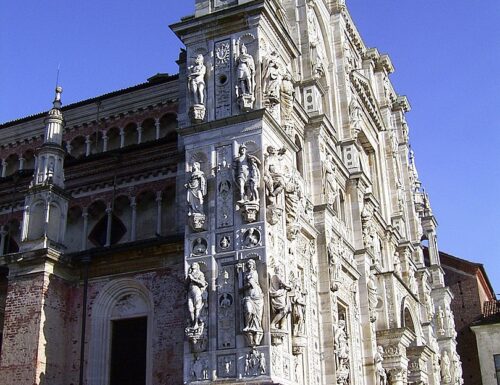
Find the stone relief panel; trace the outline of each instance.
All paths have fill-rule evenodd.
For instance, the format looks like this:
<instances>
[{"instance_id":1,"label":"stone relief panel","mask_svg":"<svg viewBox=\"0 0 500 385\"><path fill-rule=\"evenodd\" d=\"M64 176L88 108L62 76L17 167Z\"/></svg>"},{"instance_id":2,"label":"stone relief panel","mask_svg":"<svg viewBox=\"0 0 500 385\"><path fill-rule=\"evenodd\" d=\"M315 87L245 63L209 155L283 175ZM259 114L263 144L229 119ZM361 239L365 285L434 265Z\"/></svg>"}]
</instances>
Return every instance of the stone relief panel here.
<instances>
[{"instance_id":1,"label":"stone relief panel","mask_svg":"<svg viewBox=\"0 0 500 385\"><path fill-rule=\"evenodd\" d=\"M216 235L216 251L219 252L226 252L234 250L233 240L233 236L232 232L224 232L226 233L221 233Z\"/></svg>"},{"instance_id":2,"label":"stone relief panel","mask_svg":"<svg viewBox=\"0 0 500 385\"><path fill-rule=\"evenodd\" d=\"M236 362L236 354L231 354L229 355L221 355L217 357L217 376L220 378L232 378L236 377L236 369L237 371Z\"/></svg>"},{"instance_id":3,"label":"stone relief panel","mask_svg":"<svg viewBox=\"0 0 500 385\"><path fill-rule=\"evenodd\" d=\"M217 199L216 203L217 207L216 213L217 219L217 228L229 227L233 225L234 221L233 208L234 208L233 197L234 196L233 187L232 165L230 161L232 158L232 145L226 145L216 148L217 158L217 174L216 178L217 188Z\"/></svg>"},{"instance_id":4,"label":"stone relief panel","mask_svg":"<svg viewBox=\"0 0 500 385\"><path fill-rule=\"evenodd\" d=\"M208 359L205 357L201 357L195 356L191 363L189 370L189 378L193 381L200 381L209 380L209 370Z\"/></svg>"},{"instance_id":5,"label":"stone relief panel","mask_svg":"<svg viewBox=\"0 0 500 385\"><path fill-rule=\"evenodd\" d=\"M215 100L215 116L217 120L225 117L231 116L232 112L232 86L233 82L232 67L232 61L231 42L230 38L225 40L219 41L214 44L214 78Z\"/></svg>"},{"instance_id":6,"label":"stone relief panel","mask_svg":"<svg viewBox=\"0 0 500 385\"><path fill-rule=\"evenodd\" d=\"M236 332L235 328L236 322L236 308L235 277L235 269L233 263L222 264L219 260L219 275L217 279L217 349L226 349L235 348L235 338ZM233 362L233 370L234 368L234 360Z\"/></svg>"}]
</instances>

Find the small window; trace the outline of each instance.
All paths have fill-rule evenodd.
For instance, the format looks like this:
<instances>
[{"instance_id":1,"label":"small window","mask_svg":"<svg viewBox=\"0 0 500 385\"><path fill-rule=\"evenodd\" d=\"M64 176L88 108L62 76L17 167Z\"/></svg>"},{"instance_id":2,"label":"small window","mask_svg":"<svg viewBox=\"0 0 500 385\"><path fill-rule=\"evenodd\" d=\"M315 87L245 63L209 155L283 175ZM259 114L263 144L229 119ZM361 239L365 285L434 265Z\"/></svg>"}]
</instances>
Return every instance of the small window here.
<instances>
[{"instance_id":1,"label":"small window","mask_svg":"<svg viewBox=\"0 0 500 385\"><path fill-rule=\"evenodd\" d=\"M494 360L496 377L497 379L497 384L500 385L500 354L496 354L498 355L494 355Z\"/></svg>"}]
</instances>

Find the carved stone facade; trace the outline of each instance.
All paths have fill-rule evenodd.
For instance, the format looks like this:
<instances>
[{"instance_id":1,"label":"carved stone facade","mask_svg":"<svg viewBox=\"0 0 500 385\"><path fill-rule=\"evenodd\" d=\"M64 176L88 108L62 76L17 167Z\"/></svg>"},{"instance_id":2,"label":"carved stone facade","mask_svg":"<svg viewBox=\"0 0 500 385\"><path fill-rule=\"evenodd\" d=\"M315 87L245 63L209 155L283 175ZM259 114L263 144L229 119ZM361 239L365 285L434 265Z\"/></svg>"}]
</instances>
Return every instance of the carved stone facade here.
<instances>
[{"instance_id":1,"label":"carved stone facade","mask_svg":"<svg viewBox=\"0 0 500 385\"><path fill-rule=\"evenodd\" d=\"M418 177L408 141L407 99L397 95L389 79L393 69L389 57L365 46L343 1L309 0L288 1L196 0L196 13L171 27L187 47L179 57L179 76L151 78L147 84L102 97L96 121L91 101L61 109L60 90L47 119L44 140L38 127L42 116L1 125L3 161L35 141L36 171L0 181L0 213L2 242L0 300L5 301L1 375L16 384L29 385L20 378L46 377L51 384L77 383L80 375L89 384L115 384L116 349L111 335L121 320L143 318L146 332L140 342L145 351L142 385L208 383L384 385L461 383L449 289L445 288L436 240L436 222ZM17 316L20 300L30 297L29 315ZM28 352L29 366L11 358L14 351ZM428 263L424 263L422 239L429 241ZM68 354L57 353L57 346L68 346ZM26 292L25 282L40 291ZM84 150L76 150L83 136Z\"/></svg>"}]
</instances>

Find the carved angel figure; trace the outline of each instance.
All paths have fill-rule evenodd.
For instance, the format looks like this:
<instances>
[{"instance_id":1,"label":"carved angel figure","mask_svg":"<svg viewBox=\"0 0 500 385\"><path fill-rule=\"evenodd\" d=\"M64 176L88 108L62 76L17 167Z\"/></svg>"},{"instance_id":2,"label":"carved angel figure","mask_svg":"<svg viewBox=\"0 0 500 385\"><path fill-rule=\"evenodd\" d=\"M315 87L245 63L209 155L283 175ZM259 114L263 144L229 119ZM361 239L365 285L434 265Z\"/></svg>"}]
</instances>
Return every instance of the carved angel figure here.
<instances>
[{"instance_id":1,"label":"carved angel figure","mask_svg":"<svg viewBox=\"0 0 500 385\"><path fill-rule=\"evenodd\" d=\"M200 163L194 162L192 166L192 171L189 179L185 186L187 190L188 216L191 216L195 214L204 214L203 201L204 203L204 197L207 193L207 186L206 179L204 173L200 169Z\"/></svg>"},{"instance_id":2,"label":"carved angel figure","mask_svg":"<svg viewBox=\"0 0 500 385\"><path fill-rule=\"evenodd\" d=\"M199 54L195 60L195 64L188 67L188 86L192 100L194 104L199 104L204 105L205 101L205 81L206 67L204 64L204 59L203 55Z\"/></svg>"}]
</instances>

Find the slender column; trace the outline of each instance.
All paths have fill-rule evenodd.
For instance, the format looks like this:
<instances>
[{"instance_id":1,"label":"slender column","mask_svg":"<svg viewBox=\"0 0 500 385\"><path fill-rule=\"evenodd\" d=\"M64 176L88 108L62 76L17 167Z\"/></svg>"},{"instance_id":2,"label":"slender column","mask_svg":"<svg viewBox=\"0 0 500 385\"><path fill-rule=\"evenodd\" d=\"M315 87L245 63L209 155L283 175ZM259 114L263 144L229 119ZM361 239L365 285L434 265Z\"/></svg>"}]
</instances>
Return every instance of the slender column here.
<instances>
[{"instance_id":1,"label":"slender column","mask_svg":"<svg viewBox=\"0 0 500 385\"><path fill-rule=\"evenodd\" d=\"M137 203L136 205L135 197L132 197L130 207L131 205L131 232L130 239L131 241L135 241L136 239L136 209Z\"/></svg>"},{"instance_id":2,"label":"slender column","mask_svg":"<svg viewBox=\"0 0 500 385\"><path fill-rule=\"evenodd\" d=\"M9 233L5 230L5 226L1 226L0 229L0 256L4 254L5 245L6 235Z\"/></svg>"},{"instance_id":3,"label":"slender column","mask_svg":"<svg viewBox=\"0 0 500 385\"><path fill-rule=\"evenodd\" d=\"M159 118L155 118L155 126L156 132L155 136L157 140L158 139L160 138L160 120Z\"/></svg>"},{"instance_id":4,"label":"slender column","mask_svg":"<svg viewBox=\"0 0 500 385\"><path fill-rule=\"evenodd\" d=\"M111 245L111 240L112 220L112 212L111 204L108 204L108 207L106 208L107 218L106 240L105 246L108 247Z\"/></svg>"},{"instance_id":5,"label":"slender column","mask_svg":"<svg viewBox=\"0 0 500 385\"><path fill-rule=\"evenodd\" d=\"M107 133L106 131L102 131L103 148L103 152L107 151L108 149L108 138Z\"/></svg>"},{"instance_id":6,"label":"slender column","mask_svg":"<svg viewBox=\"0 0 500 385\"><path fill-rule=\"evenodd\" d=\"M137 128L137 144L141 144L142 140L142 126L139 125Z\"/></svg>"},{"instance_id":7,"label":"slender column","mask_svg":"<svg viewBox=\"0 0 500 385\"><path fill-rule=\"evenodd\" d=\"M6 169L8 164L7 161L3 160L2 162L2 166L1 177L5 177L6 175Z\"/></svg>"},{"instance_id":8,"label":"slender column","mask_svg":"<svg viewBox=\"0 0 500 385\"><path fill-rule=\"evenodd\" d=\"M123 148L125 143L125 137L124 128L120 128L119 130L120 140L120 148Z\"/></svg>"},{"instance_id":9,"label":"slender column","mask_svg":"<svg viewBox=\"0 0 500 385\"><path fill-rule=\"evenodd\" d=\"M91 151L91 144L92 142L89 135L88 134L85 138L86 150L86 156L89 156Z\"/></svg>"},{"instance_id":10,"label":"slender column","mask_svg":"<svg viewBox=\"0 0 500 385\"><path fill-rule=\"evenodd\" d=\"M161 235L162 226L162 193L163 192L159 191L156 193L157 211L157 216L156 231L156 235L159 236Z\"/></svg>"},{"instance_id":11,"label":"slender column","mask_svg":"<svg viewBox=\"0 0 500 385\"><path fill-rule=\"evenodd\" d=\"M83 220L83 226L81 242L81 250L86 250L87 248L87 243L88 223L88 213L87 208L84 208L84 210L82 214Z\"/></svg>"},{"instance_id":12,"label":"slender column","mask_svg":"<svg viewBox=\"0 0 500 385\"><path fill-rule=\"evenodd\" d=\"M24 170L24 165L25 159L21 157L19 159L19 170Z\"/></svg>"}]
</instances>

